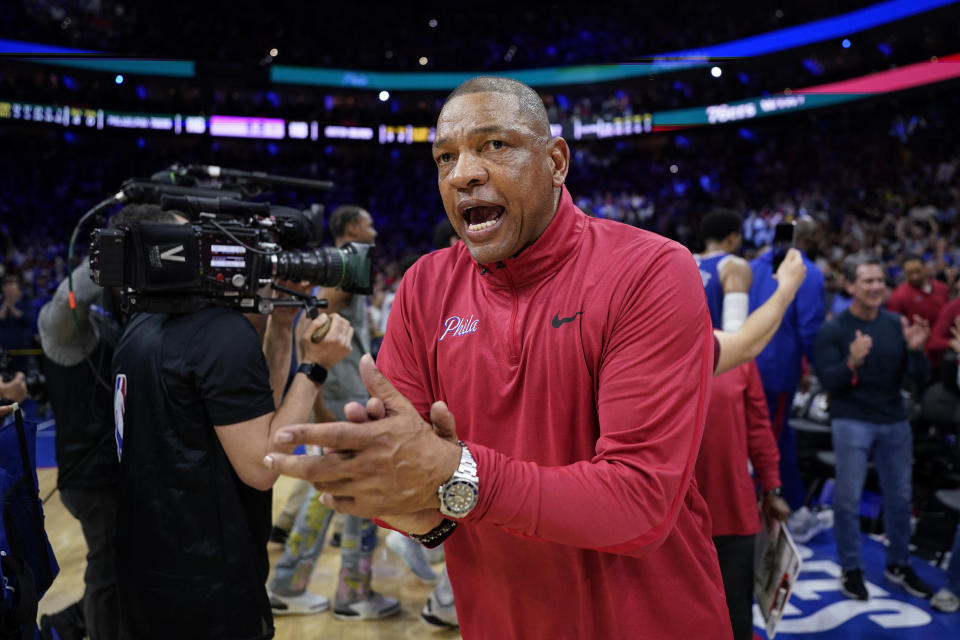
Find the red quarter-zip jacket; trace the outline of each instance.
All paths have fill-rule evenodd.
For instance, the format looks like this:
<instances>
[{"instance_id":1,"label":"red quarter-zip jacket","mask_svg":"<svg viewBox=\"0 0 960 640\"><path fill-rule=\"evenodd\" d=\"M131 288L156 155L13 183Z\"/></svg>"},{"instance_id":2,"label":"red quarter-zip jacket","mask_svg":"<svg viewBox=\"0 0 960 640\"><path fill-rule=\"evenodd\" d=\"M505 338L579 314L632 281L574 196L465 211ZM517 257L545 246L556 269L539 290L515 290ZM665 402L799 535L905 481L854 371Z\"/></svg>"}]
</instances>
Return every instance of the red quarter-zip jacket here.
<instances>
[{"instance_id":1,"label":"red quarter-zip jacket","mask_svg":"<svg viewBox=\"0 0 960 640\"><path fill-rule=\"evenodd\" d=\"M564 187L558 211L543 235L519 255L498 264L478 265L462 243L422 258L405 274L393 305L377 366L426 418L432 401L445 400L455 416L458 436L466 442L478 464L480 501L446 543L446 557L464 638L699 638L730 638L731 632L706 506L691 480L703 431L715 348L700 277L690 252L670 240L626 225L585 216Z\"/></svg>"},{"instance_id":2,"label":"red quarter-zip jacket","mask_svg":"<svg viewBox=\"0 0 960 640\"><path fill-rule=\"evenodd\" d=\"M754 480L748 468L748 462L753 464L762 491L769 491L781 485L779 470L779 453L771 426L766 398L756 363L751 361L718 376L713 380L705 430L695 471L695 478L710 511L713 536L744 536L756 534L761 529L761 520Z\"/></svg>"}]
</instances>

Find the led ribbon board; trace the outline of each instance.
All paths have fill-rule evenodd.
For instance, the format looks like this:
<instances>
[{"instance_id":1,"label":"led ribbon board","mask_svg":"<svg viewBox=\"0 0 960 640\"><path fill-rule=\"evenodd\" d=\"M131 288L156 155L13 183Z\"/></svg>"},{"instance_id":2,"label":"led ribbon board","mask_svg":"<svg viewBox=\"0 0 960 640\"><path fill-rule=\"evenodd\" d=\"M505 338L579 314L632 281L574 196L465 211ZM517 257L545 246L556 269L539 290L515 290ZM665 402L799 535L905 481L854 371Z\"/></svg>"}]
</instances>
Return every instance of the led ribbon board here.
<instances>
[{"instance_id":1,"label":"led ribbon board","mask_svg":"<svg viewBox=\"0 0 960 640\"><path fill-rule=\"evenodd\" d=\"M574 120L563 125L551 124L552 133L572 140L613 138L648 134L698 126L716 125L826 107L960 78L960 52L946 57L837 82L798 89L779 94L725 103L590 121ZM278 140L288 138L296 140L345 140L376 141L380 144L432 143L435 133L433 126L398 125L358 126L331 125L269 117L248 117L213 115L208 118L198 115L133 113L79 107L46 105L0 100L0 121L26 121L70 127L98 129L132 129L170 132L176 134L208 134L215 136Z\"/></svg>"},{"instance_id":2,"label":"led ribbon board","mask_svg":"<svg viewBox=\"0 0 960 640\"><path fill-rule=\"evenodd\" d=\"M563 86L587 83L601 83L703 66L722 59L758 56L787 50L831 39L844 37L952 4L958 0L890 0L846 14L711 46L647 56L642 61L617 64L534 69L496 72L533 86ZM382 90L450 90L469 78L490 73L485 71L445 72L383 72L275 65L270 70L271 80L276 83Z\"/></svg>"}]
</instances>

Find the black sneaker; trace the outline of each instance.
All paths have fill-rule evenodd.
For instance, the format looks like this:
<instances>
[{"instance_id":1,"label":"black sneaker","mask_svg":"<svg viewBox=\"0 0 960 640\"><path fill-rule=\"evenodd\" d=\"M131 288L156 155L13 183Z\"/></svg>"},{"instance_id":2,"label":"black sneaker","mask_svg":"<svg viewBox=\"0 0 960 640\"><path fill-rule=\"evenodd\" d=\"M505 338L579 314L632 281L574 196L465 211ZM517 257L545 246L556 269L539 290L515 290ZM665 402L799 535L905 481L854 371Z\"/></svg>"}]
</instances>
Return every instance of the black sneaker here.
<instances>
[{"instance_id":1,"label":"black sneaker","mask_svg":"<svg viewBox=\"0 0 960 640\"><path fill-rule=\"evenodd\" d=\"M848 598L865 601L869 599L869 595L865 586L863 579L863 573L861 569L852 569L848 570L844 570L841 577L841 591Z\"/></svg>"},{"instance_id":2,"label":"black sneaker","mask_svg":"<svg viewBox=\"0 0 960 640\"><path fill-rule=\"evenodd\" d=\"M269 538L269 542L284 545L289 535L288 531L277 526L273 526L270 533Z\"/></svg>"},{"instance_id":3,"label":"black sneaker","mask_svg":"<svg viewBox=\"0 0 960 640\"><path fill-rule=\"evenodd\" d=\"M891 565L886 568L884 575L888 581L901 585L910 595L927 599L933 595L934 591L928 584L921 579L909 565Z\"/></svg>"}]
</instances>

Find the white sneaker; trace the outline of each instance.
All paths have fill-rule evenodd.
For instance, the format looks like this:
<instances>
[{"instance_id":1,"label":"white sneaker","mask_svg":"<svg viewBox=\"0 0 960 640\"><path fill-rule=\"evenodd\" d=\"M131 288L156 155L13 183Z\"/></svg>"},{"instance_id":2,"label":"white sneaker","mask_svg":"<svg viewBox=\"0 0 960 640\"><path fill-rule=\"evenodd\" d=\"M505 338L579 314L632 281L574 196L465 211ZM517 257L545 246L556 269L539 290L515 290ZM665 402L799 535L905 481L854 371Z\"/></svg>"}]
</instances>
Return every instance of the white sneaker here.
<instances>
[{"instance_id":1,"label":"white sneaker","mask_svg":"<svg viewBox=\"0 0 960 640\"><path fill-rule=\"evenodd\" d=\"M823 530L833 528L834 524L834 511L830 508L825 508L814 512L815 516L824 528Z\"/></svg>"},{"instance_id":2,"label":"white sneaker","mask_svg":"<svg viewBox=\"0 0 960 640\"><path fill-rule=\"evenodd\" d=\"M931 606L936 610L947 613L953 613L960 610L960 597L946 588L941 588L931 599Z\"/></svg>"},{"instance_id":3,"label":"white sneaker","mask_svg":"<svg viewBox=\"0 0 960 640\"><path fill-rule=\"evenodd\" d=\"M368 598L345 604L335 604L334 617L341 620L365 620L385 618L399 613L401 609L399 601L395 598L384 596L375 592L371 591Z\"/></svg>"},{"instance_id":4,"label":"white sneaker","mask_svg":"<svg viewBox=\"0 0 960 640\"><path fill-rule=\"evenodd\" d=\"M430 595L421 612L421 618L428 624L435 627L445 628L458 627L458 622L453 593L445 567L439 582Z\"/></svg>"},{"instance_id":5,"label":"white sneaker","mask_svg":"<svg viewBox=\"0 0 960 640\"><path fill-rule=\"evenodd\" d=\"M438 576L431 567L426 551L422 545L396 531L390 531L386 537L386 546L401 558L408 567L417 577L426 582L435 582Z\"/></svg>"},{"instance_id":6,"label":"white sneaker","mask_svg":"<svg viewBox=\"0 0 960 640\"><path fill-rule=\"evenodd\" d=\"M833 526L833 515L832 510L827 510L817 513L813 513L805 506L797 510L788 518L787 526L795 541L802 544L809 541L821 532Z\"/></svg>"},{"instance_id":7,"label":"white sneaker","mask_svg":"<svg viewBox=\"0 0 960 640\"><path fill-rule=\"evenodd\" d=\"M272 612L276 615L301 615L321 613L329 609L330 601L327 597L307 591L297 596L280 596L268 590L268 595Z\"/></svg>"}]
</instances>

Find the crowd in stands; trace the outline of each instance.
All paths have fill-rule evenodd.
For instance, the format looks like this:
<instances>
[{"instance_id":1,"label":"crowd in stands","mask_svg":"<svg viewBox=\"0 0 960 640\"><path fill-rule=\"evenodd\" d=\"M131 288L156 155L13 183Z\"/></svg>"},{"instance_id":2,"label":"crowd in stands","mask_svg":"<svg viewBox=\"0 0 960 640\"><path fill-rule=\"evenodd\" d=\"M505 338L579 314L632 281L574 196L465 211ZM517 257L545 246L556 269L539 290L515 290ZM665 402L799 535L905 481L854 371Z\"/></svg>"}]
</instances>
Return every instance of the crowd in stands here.
<instances>
[{"instance_id":1,"label":"crowd in stands","mask_svg":"<svg viewBox=\"0 0 960 640\"><path fill-rule=\"evenodd\" d=\"M700 223L706 214L722 207L743 216L743 257L750 261L766 251L778 223L812 217L821 235L803 249L825 279L827 318L834 317L850 303L843 266L851 256L879 258L890 296L902 282L914 280L904 266L919 261L923 272L955 315L960 306L960 126L960 98L953 85L940 85L903 95L861 101L849 106L719 126L601 140L570 140L572 164L566 183L577 205L588 214L657 232L701 253L704 249ZM334 182L332 190L320 193L281 187L261 197L275 204L304 208L321 201L328 213L343 203L361 203L371 214L378 232L375 287L368 310L374 344L381 337L400 276L413 259L435 247L434 229L446 217L436 189L437 171L427 144L385 146L370 142L259 141L55 127L23 122L0 122L0 147L19 150L0 157L0 347L37 347L37 313L72 267L67 256L67 240L82 213L116 191L125 179L153 175L173 163L214 165ZM385 106L370 92L259 86L231 91L203 77L188 85L157 79L114 85L109 78L16 62L0 72L0 99L84 104L141 111L224 113L314 118L327 122L371 124L392 120L428 124L435 120L443 94L395 95ZM931 50L944 52L945 36L960 24L953 19L927 23L905 35L877 30L849 55L818 48L792 67L748 60L716 82L700 71L628 83L617 91L602 86L542 92L551 122L614 117L756 96L768 88L815 84L922 60ZM708 27L701 21L724 8L710 0L701 15L673 35L650 28L639 41L615 36L627 23L657 19L657 9L624 9L622 15L584 15L555 7L547 20L558 22L549 33L573 33L576 43L510 35L511 26L497 23L495 33L507 33L511 61L487 32L477 53L477 68L496 70L515 59L525 64L578 64L607 60L630 47L666 50L731 39L852 9L855 3L809 3L802 11L715 20ZM64 34L59 44L131 50L128 33L147 33L138 46L150 48L172 19L186 24L186 41L196 36L180 5L161 16L145 8L108 0L84 4L46 0L14 12L34 24L21 37L43 39L54 23ZM330 40L322 48L299 46L306 34L283 32L283 62L360 66L410 70L409 56L434 34L425 26L423 40L408 32L385 62L379 50L343 57L338 43L350 30L331 28ZM251 52L234 50L214 26L190 57L204 56L221 71L231 63L248 64ZM461 69L470 39L450 43L451 59ZM373 20L369 34L392 47L385 25ZM85 253L89 231L103 220L94 220L80 231L77 259ZM523 23L544 18L526 11L515 28L524 34ZM304 12L320 20L322 8L302 7ZM443 27L456 19L449 13L436 18ZM81 7L96 4L96 21ZM267 18L264 33L281 33ZM98 30L112 35L85 40Z\"/></svg>"},{"instance_id":2,"label":"crowd in stands","mask_svg":"<svg viewBox=\"0 0 960 640\"><path fill-rule=\"evenodd\" d=\"M187 58L198 61L196 76L191 82L168 78L131 75L125 83L117 85L113 75L45 65L10 62L0 69L0 99L155 113L214 113L313 120L329 124L432 124L446 92L394 91L385 103L379 99L380 86L354 90L274 84L268 80L268 66L249 59L250 51L229 48L231 37L184 38L194 44ZM551 122L591 121L708 104L717 104L850 78L954 53L952 37L960 26L960 12L950 7L854 35L853 45L845 49L832 40L774 55L719 61L724 75L713 79L704 68L637 78L611 89L609 85L541 89ZM748 11L733 22L730 7L703 8L678 34L672 29L635 30L630 21L647 24L664 18L649 8L618 8L615 17L602 13L571 16L560 10L544 16L526 12L521 20L560 21L550 29L517 30L518 35L504 35L521 43L502 47L517 52L508 63L489 52L492 33L513 33L498 19L482 30L484 45L473 46L464 34L442 39L443 55L434 55L428 70L455 63L457 70L496 71L532 68L539 66L633 61L644 55L718 43L833 14L845 7L810 2L811 7L785 10L783 19ZM137 40L127 43L122 34L142 20L152 28L169 20L189 26L196 22L176 15L188 7L164 7L173 13L154 16L139 7L104 2L96 20L77 29L82 13L71 18L73 26L58 28L68 18L56 8L66 3L46 2L18 17L19 24L43 25L51 14L60 17L56 31L11 31L15 16L0 17L0 37L34 38L49 44L101 47L113 37L119 50L146 55L179 55L161 48L147 51L151 37L139 29ZM366 57L363 48L333 46L328 41L322 46L285 46L277 62L375 70L383 66ZM535 33L567 34L574 42L522 44ZM100 45L72 41L73 33L97 34L108 29L111 37L99 38ZM398 36L411 51L424 48L414 33ZM324 60L297 59L318 51L330 52ZM407 63L390 70L420 70L418 63ZM343 37L352 31L333 29L326 36ZM364 15L364 25L375 29L379 22ZM210 52L202 47L214 43L218 47ZM451 30L452 17L441 22ZM424 33L443 31L424 26ZM345 58L329 57L343 51ZM112 9L117 17L104 18ZM304 11L325 11L319 6ZM218 62L206 63L204 55Z\"/></svg>"},{"instance_id":3,"label":"crowd in stands","mask_svg":"<svg viewBox=\"0 0 960 640\"><path fill-rule=\"evenodd\" d=\"M732 206L744 216L745 257L750 258L770 242L772 230L778 221L812 215L825 231L814 259L827 276L828 289L844 297L839 265L846 256L863 252L875 253L885 262L891 287L902 279L901 262L907 254L921 255L930 274L954 289L960 265L960 228L957 217L960 194L955 119L960 110L956 96L944 95L908 102L895 112L879 102L814 116L673 134L573 144L573 161L568 183L578 205L592 215L618 220L672 237L695 250L702 250L695 232L703 215L718 205ZM4 144L26 148L21 136L47 136L17 157L5 156L0 185L0 262L19 275L27 298L41 298L65 275L66 241L78 217L129 177L150 175L174 161L204 163L335 181L336 187L330 193L279 192L269 198L277 204L306 207L312 201L322 201L329 209L343 202L366 202L385 241L377 249L383 289L395 280L401 259L429 251L433 226L445 216L433 185L435 169L425 146L384 147L350 143L322 148L292 143L278 147L253 142L213 141L205 151L176 138L133 139L129 136L77 132L74 143L55 130L24 129L0 133Z\"/></svg>"}]
</instances>

